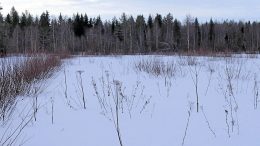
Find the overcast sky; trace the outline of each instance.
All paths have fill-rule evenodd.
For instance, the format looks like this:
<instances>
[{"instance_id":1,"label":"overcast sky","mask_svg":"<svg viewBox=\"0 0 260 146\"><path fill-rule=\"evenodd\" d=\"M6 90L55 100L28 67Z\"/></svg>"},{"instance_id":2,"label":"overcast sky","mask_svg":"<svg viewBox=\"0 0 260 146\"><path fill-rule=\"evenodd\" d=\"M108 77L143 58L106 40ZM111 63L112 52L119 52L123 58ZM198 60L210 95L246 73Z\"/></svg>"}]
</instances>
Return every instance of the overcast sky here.
<instances>
[{"instance_id":1,"label":"overcast sky","mask_svg":"<svg viewBox=\"0 0 260 146\"><path fill-rule=\"evenodd\" d=\"M143 14L146 16L150 14L154 14L159 13L164 15L168 13L172 13L175 18L182 19L188 14L192 16L197 17L203 21L208 20L212 17L213 19L222 20L226 19L245 20L243 21L252 20L260 20L260 0L1 0L1 5L4 9L2 11L5 15L9 12L13 5L20 13L27 10L34 15L40 15L43 11L48 10L51 15L57 15L61 12L62 14L70 16L74 13L86 13L90 16L96 16L100 14L103 19L110 19L114 16L120 16L124 12L135 16L138 14Z\"/></svg>"}]
</instances>

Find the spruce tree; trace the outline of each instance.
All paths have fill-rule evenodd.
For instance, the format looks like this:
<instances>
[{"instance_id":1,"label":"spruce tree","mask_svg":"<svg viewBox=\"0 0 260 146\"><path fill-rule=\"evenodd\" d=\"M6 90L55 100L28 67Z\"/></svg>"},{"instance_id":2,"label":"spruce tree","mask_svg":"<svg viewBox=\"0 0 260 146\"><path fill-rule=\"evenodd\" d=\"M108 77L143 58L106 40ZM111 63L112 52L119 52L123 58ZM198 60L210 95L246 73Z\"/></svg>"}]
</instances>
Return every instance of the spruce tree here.
<instances>
[{"instance_id":1,"label":"spruce tree","mask_svg":"<svg viewBox=\"0 0 260 146\"><path fill-rule=\"evenodd\" d=\"M62 16L60 12L60 14L58 18L58 23L60 26L63 22L64 21Z\"/></svg>"},{"instance_id":2,"label":"spruce tree","mask_svg":"<svg viewBox=\"0 0 260 146\"><path fill-rule=\"evenodd\" d=\"M0 11L0 49L3 49L4 47L4 40L3 42L4 38L3 28L4 26L4 19L2 14L1 13ZM0 5L0 10L2 10L2 8Z\"/></svg>"},{"instance_id":3,"label":"spruce tree","mask_svg":"<svg viewBox=\"0 0 260 146\"><path fill-rule=\"evenodd\" d=\"M95 28L96 27L104 25L102 23L101 17L99 15L96 19L96 20L94 24Z\"/></svg>"},{"instance_id":4,"label":"spruce tree","mask_svg":"<svg viewBox=\"0 0 260 146\"><path fill-rule=\"evenodd\" d=\"M12 24L12 28L13 30L16 26L17 25L19 24L19 17L18 13L13 6L10 13L11 17Z\"/></svg>"},{"instance_id":5,"label":"spruce tree","mask_svg":"<svg viewBox=\"0 0 260 146\"><path fill-rule=\"evenodd\" d=\"M115 34L116 22L117 21L115 17L112 19L111 28L111 34L114 35Z\"/></svg>"},{"instance_id":6,"label":"spruce tree","mask_svg":"<svg viewBox=\"0 0 260 146\"><path fill-rule=\"evenodd\" d=\"M175 50L179 51L178 50L180 49L181 37L181 26L180 22L176 19L175 19L173 24L174 38Z\"/></svg>"},{"instance_id":7,"label":"spruce tree","mask_svg":"<svg viewBox=\"0 0 260 146\"><path fill-rule=\"evenodd\" d=\"M26 13L26 22L27 26L31 26L33 23L33 18L31 14L30 13Z\"/></svg>"},{"instance_id":8,"label":"spruce tree","mask_svg":"<svg viewBox=\"0 0 260 146\"><path fill-rule=\"evenodd\" d=\"M159 14L157 14L155 18L155 23L158 23L158 25L161 29L163 23L162 22L162 16Z\"/></svg>"},{"instance_id":9,"label":"spruce tree","mask_svg":"<svg viewBox=\"0 0 260 146\"><path fill-rule=\"evenodd\" d=\"M77 16L76 14L73 24L74 33L76 37L80 37L84 35L85 34L84 27L84 19L82 15L80 16L77 12Z\"/></svg>"},{"instance_id":10,"label":"spruce tree","mask_svg":"<svg viewBox=\"0 0 260 146\"><path fill-rule=\"evenodd\" d=\"M93 26L93 18L91 18L89 19L88 28L92 28Z\"/></svg>"},{"instance_id":11,"label":"spruce tree","mask_svg":"<svg viewBox=\"0 0 260 146\"><path fill-rule=\"evenodd\" d=\"M24 28L27 24L27 19L25 14L23 12L22 14L19 25L20 25L20 26L23 31Z\"/></svg>"},{"instance_id":12,"label":"spruce tree","mask_svg":"<svg viewBox=\"0 0 260 146\"><path fill-rule=\"evenodd\" d=\"M151 15L149 15L147 23L149 28L152 29L153 25L153 19Z\"/></svg>"},{"instance_id":13,"label":"spruce tree","mask_svg":"<svg viewBox=\"0 0 260 146\"><path fill-rule=\"evenodd\" d=\"M194 28L195 32L195 45L194 43L195 47L194 45L195 49L199 49L201 46L201 32L198 20L199 19L195 18L194 26L195 30Z\"/></svg>"},{"instance_id":14,"label":"spruce tree","mask_svg":"<svg viewBox=\"0 0 260 146\"><path fill-rule=\"evenodd\" d=\"M0 11L0 24L3 24L4 23L4 19L2 13Z\"/></svg>"},{"instance_id":15,"label":"spruce tree","mask_svg":"<svg viewBox=\"0 0 260 146\"><path fill-rule=\"evenodd\" d=\"M87 28L88 28L89 22L89 20L87 14L85 14L84 17L84 27Z\"/></svg>"},{"instance_id":16,"label":"spruce tree","mask_svg":"<svg viewBox=\"0 0 260 146\"><path fill-rule=\"evenodd\" d=\"M40 39L40 44L41 44L40 48L44 50L48 50L52 49L50 47L51 42L50 44L50 37L51 39L50 34L51 36L50 32L51 34L50 20L48 11L47 11L43 13L42 14L40 17L39 23Z\"/></svg>"},{"instance_id":17,"label":"spruce tree","mask_svg":"<svg viewBox=\"0 0 260 146\"><path fill-rule=\"evenodd\" d=\"M215 45L214 47L215 43L214 45L215 41L215 28L214 27L215 25L212 19L210 19L209 26L209 32L208 37L209 35L209 41L211 49L213 49L215 52Z\"/></svg>"},{"instance_id":18,"label":"spruce tree","mask_svg":"<svg viewBox=\"0 0 260 146\"><path fill-rule=\"evenodd\" d=\"M5 16L5 24L4 22L5 29L9 32L7 34L8 38L12 37L12 28L11 30L12 26L12 22L10 14L7 14L6 18Z\"/></svg>"}]
</instances>

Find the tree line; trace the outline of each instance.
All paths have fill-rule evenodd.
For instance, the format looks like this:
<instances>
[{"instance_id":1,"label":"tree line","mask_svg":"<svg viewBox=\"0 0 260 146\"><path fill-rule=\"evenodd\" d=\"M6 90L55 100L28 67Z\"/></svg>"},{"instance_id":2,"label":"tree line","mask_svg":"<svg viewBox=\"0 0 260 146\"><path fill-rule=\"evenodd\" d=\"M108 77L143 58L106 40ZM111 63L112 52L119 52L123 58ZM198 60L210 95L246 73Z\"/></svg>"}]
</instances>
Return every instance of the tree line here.
<instances>
[{"instance_id":1,"label":"tree line","mask_svg":"<svg viewBox=\"0 0 260 146\"><path fill-rule=\"evenodd\" d=\"M61 14L56 18L51 18L48 11L42 13L39 17L35 17L27 11L20 15L13 6L10 12L4 17L0 12L0 48L4 48L9 52L16 52L20 53L49 51L47 52L72 52L70 53L84 52L90 54L112 54L117 53L124 54L143 53L166 52L194 52L199 51L222 52L230 51L231 52L255 52L260 50L260 22L240 21L227 20L219 22L212 19L208 22L200 23L198 19L188 15L183 22L175 18L170 13L165 16L159 14L153 15L149 15L146 19L143 15L131 16L124 13L118 18L115 17L111 20L107 20L103 21L100 16L91 18L86 14L76 14L71 17L65 17Z\"/></svg>"}]
</instances>

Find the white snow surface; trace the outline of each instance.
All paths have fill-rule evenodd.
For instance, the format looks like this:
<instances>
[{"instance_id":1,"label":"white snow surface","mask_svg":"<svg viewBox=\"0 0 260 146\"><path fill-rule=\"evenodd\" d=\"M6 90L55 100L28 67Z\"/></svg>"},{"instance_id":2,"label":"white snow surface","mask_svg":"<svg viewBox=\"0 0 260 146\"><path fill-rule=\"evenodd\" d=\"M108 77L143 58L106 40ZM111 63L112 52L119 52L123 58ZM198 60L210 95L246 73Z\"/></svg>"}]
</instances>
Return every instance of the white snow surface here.
<instances>
[{"instance_id":1,"label":"white snow surface","mask_svg":"<svg viewBox=\"0 0 260 146\"><path fill-rule=\"evenodd\" d=\"M9 121L1 126L0 134L3 138L5 130L8 129L5 135L9 135L26 116L26 114L32 115L34 101L37 96L38 111L21 133L13 145L38 146L120 146L115 125L113 121L115 117L115 103L114 99L117 95L117 83L121 85L120 93L124 95L118 95L122 99L122 105L119 109L119 124L123 146L240 146L260 146L260 107L254 107L258 100L260 61L258 57L249 57L245 55L230 57L198 57L176 56L129 56L77 57L64 60L62 69L44 83L42 91L37 95L28 97L18 97L15 111ZM144 72L138 71L134 66L141 60L151 61L160 60L174 66L174 76L170 77L162 75L157 76ZM198 84L199 112L197 112L195 82L197 70L198 74ZM84 110L80 81L81 76L86 105ZM102 107L97 96L106 101L107 112Z\"/></svg>"}]
</instances>

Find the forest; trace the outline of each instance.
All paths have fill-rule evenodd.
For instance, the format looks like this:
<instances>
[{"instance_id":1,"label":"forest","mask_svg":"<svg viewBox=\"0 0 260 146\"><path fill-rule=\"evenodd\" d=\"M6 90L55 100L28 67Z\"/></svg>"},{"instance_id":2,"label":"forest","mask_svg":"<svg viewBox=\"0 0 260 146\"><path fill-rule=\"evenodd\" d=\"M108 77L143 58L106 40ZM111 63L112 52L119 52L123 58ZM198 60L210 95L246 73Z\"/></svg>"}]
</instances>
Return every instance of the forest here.
<instances>
[{"instance_id":1,"label":"forest","mask_svg":"<svg viewBox=\"0 0 260 146\"><path fill-rule=\"evenodd\" d=\"M148 17L141 15L134 16L123 13L119 18L114 17L112 20L102 20L100 15L92 18L85 14L75 14L71 17L60 15L52 18L48 11L44 12L39 16L34 16L27 11L19 14L13 6L10 12L5 17L0 13L0 49L12 53L48 52L56 53L61 52L95 54L137 54L139 53L146 54L162 52L241 52L254 53L260 50L259 44L260 26L260 22L240 21L229 20L219 21L212 19L201 23L198 18L187 15L184 20L179 20L174 18L174 14L170 13L164 17L160 14L150 15Z\"/></svg>"}]
</instances>

